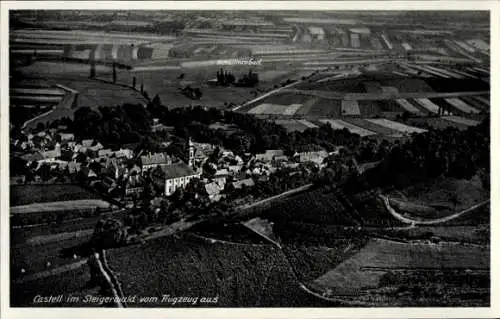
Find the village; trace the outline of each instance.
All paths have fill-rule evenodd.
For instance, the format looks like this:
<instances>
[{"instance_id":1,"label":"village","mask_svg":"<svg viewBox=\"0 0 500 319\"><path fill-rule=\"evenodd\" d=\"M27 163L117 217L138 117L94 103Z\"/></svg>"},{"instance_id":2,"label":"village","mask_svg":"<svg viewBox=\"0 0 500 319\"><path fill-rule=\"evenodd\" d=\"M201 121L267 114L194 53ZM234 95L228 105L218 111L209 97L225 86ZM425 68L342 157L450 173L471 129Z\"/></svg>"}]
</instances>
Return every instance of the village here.
<instances>
[{"instance_id":1,"label":"village","mask_svg":"<svg viewBox=\"0 0 500 319\"><path fill-rule=\"evenodd\" d=\"M199 202L215 203L222 201L237 205L248 204L262 198L254 198L251 191L259 183L267 183L271 177L284 172L289 176L300 176L302 181L302 186L312 181L313 175L326 165L324 161L328 156L337 153L324 151L296 152L291 156L287 156L283 150L267 150L263 153L254 154L246 153L240 156L231 151L220 146L207 143L199 143L188 138L181 152L169 153L167 148L172 141L162 143L165 147L165 152L153 152L123 148L115 150L104 147L98 140L88 139L77 141L73 133L67 133L67 128L63 125L58 127L26 134L20 138L12 141L12 149L17 151L11 162L12 167L19 167L23 173L11 177L11 185L22 184L54 184L77 183L91 190L110 202L110 209L125 208L130 211L139 208L149 208L157 219L158 214L172 222L185 216L177 211L176 217L169 216L168 207L179 206L174 204L188 195ZM158 120L154 119L152 131L161 128Z\"/></svg>"}]
</instances>

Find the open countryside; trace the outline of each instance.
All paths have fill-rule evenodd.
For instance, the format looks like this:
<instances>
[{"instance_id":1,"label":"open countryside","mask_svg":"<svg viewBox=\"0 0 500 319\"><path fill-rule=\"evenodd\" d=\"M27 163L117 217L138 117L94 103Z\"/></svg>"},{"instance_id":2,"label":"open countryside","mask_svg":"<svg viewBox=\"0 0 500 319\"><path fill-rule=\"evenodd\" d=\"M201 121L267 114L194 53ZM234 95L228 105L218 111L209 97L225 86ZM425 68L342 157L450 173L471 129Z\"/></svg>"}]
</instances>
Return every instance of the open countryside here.
<instances>
[{"instance_id":1,"label":"open countryside","mask_svg":"<svg viewBox=\"0 0 500 319\"><path fill-rule=\"evenodd\" d=\"M10 93L10 306L19 307L490 307L490 37L489 11L266 11L17 10L9 15ZM33 301L37 295L73 295L75 300L38 304ZM160 302L166 296L211 296L187 303ZM93 295L107 302L85 302L85 295ZM140 297L140 303L124 297L133 295Z\"/></svg>"}]
</instances>

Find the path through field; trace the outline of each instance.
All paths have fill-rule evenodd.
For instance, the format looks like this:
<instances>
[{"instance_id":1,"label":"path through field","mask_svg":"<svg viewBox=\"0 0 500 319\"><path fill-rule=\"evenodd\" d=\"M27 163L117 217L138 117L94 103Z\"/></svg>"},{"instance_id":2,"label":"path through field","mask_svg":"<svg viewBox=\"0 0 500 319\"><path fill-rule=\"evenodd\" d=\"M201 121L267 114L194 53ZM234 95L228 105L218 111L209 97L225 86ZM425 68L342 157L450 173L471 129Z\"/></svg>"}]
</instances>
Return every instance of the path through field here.
<instances>
[{"instance_id":1,"label":"path through field","mask_svg":"<svg viewBox=\"0 0 500 319\"><path fill-rule=\"evenodd\" d=\"M418 220L406 217L400 214L393 209L389 202L389 197L381 194L379 196L382 200L387 210L397 219L403 222L408 224L419 225L433 225L443 223L452 220L472 211L485 205L491 201L489 199L481 202L466 209L451 215L441 218L430 220Z\"/></svg>"}]
</instances>

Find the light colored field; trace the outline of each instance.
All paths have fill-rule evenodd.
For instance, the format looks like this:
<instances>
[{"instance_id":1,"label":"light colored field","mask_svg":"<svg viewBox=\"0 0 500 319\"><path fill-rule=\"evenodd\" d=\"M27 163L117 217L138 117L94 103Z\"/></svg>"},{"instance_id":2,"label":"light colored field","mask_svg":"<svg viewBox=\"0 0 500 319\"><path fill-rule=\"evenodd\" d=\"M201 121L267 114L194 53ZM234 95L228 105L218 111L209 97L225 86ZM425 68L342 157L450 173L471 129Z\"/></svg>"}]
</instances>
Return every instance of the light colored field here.
<instances>
[{"instance_id":1,"label":"light colored field","mask_svg":"<svg viewBox=\"0 0 500 319\"><path fill-rule=\"evenodd\" d=\"M34 88L11 88L10 90L11 94L30 94L51 95L64 95L65 91L60 89L56 89Z\"/></svg>"},{"instance_id":2,"label":"light colored field","mask_svg":"<svg viewBox=\"0 0 500 319\"><path fill-rule=\"evenodd\" d=\"M359 36L357 33L351 33L350 36L351 42L351 46L355 48L359 48L360 47L360 43Z\"/></svg>"},{"instance_id":3,"label":"light colored field","mask_svg":"<svg viewBox=\"0 0 500 319\"><path fill-rule=\"evenodd\" d=\"M261 55L265 55L288 54L297 54L318 53L327 53L327 50L317 49L299 49L294 46L278 45L272 46L274 45L263 45L261 46L246 46L252 49L252 54Z\"/></svg>"},{"instance_id":4,"label":"light colored field","mask_svg":"<svg viewBox=\"0 0 500 319\"><path fill-rule=\"evenodd\" d=\"M15 54L25 54L36 55L34 54L43 55L63 55L64 51L65 50L59 49L12 49L11 48L10 53Z\"/></svg>"},{"instance_id":5,"label":"light colored field","mask_svg":"<svg viewBox=\"0 0 500 319\"><path fill-rule=\"evenodd\" d=\"M310 122L304 119L300 119L302 120L297 120L297 121L306 126L309 128L317 128L318 126L313 123Z\"/></svg>"},{"instance_id":6,"label":"light colored field","mask_svg":"<svg viewBox=\"0 0 500 319\"><path fill-rule=\"evenodd\" d=\"M255 107L248 111L248 113L253 114L264 114L287 115L291 115L295 114L302 105L303 104L296 104L286 105L266 103L264 103Z\"/></svg>"},{"instance_id":7,"label":"light colored field","mask_svg":"<svg viewBox=\"0 0 500 319\"><path fill-rule=\"evenodd\" d=\"M381 36L383 40L388 48L389 49L393 49L393 46L386 35L382 34L381 35Z\"/></svg>"},{"instance_id":8,"label":"light colored field","mask_svg":"<svg viewBox=\"0 0 500 319\"><path fill-rule=\"evenodd\" d=\"M430 74L444 78L449 78L451 77L447 75L440 72L438 72L430 68L426 65L413 65L411 66L422 71L426 72Z\"/></svg>"},{"instance_id":9,"label":"light colored field","mask_svg":"<svg viewBox=\"0 0 500 319\"><path fill-rule=\"evenodd\" d=\"M382 93L395 94L399 93L399 90L397 88L389 86L381 86Z\"/></svg>"},{"instance_id":10,"label":"light colored field","mask_svg":"<svg viewBox=\"0 0 500 319\"><path fill-rule=\"evenodd\" d=\"M403 48L407 51L412 50L412 49L411 45L406 42L404 42L401 44Z\"/></svg>"},{"instance_id":11,"label":"light colored field","mask_svg":"<svg viewBox=\"0 0 500 319\"><path fill-rule=\"evenodd\" d=\"M445 98L446 103L447 102L456 108L466 113L480 113L480 111L472 107L461 100L457 98Z\"/></svg>"},{"instance_id":12,"label":"light colored field","mask_svg":"<svg viewBox=\"0 0 500 319\"><path fill-rule=\"evenodd\" d=\"M474 53L476 51L475 48L462 41L455 40L454 42L458 45L463 49L471 53Z\"/></svg>"},{"instance_id":13,"label":"light colored field","mask_svg":"<svg viewBox=\"0 0 500 319\"><path fill-rule=\"evenodd\" d=\"M149 48L153 48L152 59L168 59L169 57L169 52L175 45L171 43L156 43L148 45Z\"/></svg>"},{"instance_id":14,"label":"light colored field","mask_svg":"<svg viewBox=\"0 0 500 319\"><path fill-rule=\"evenodd\" d=\"M490 50L490 45L483 40L481 39L472 39L465 42L468 42L466 43L472 46L481 50L485 50L486 51Z\"/></svg>"},{"instance_id":15,"label":"light colored field","mask_svg":"<svg viewBox=\"0 0 500 319\"><path fill-rule=\"evenodd\" d=\"M404 133L421 133L426 132L426 130L410 126L397 122L386 119L365 119L368 121L375 124L391 129Z\"/></svg>"},{"instance_id":16,"label":"light colored field","mask_svg":"<svg viewBox=\"0 0 500 319\"><path fill-rule=\"evenodd\" d=\"M433 113L437 114L439 110L439 106L430 101L429 99L425 98L418 98L414 100L421 106Z\"/></svg>"},{"instance_id":17,"label":"light colored field","mask_svg":"<svg viewBox=\"0 0 500 319\"><path fill-rule=\"evenodd\" d=\"M358 24L358 21L350 19L333 19L313 18L286 17L283 19L285 22L294 23L304 23L319 24L336 25L341 24L350 25L354 25Z\"/></svg>"},{"instance_id":18,"label":"light colored field","mask_svg":"<svg viewBox=\"0 0 500 319\"><path fill-rule=\"evenodd\" d=\"M350 28L349 31L353 33L356 33L363 34L367 35L371 33L370 29L366 27L359 27L355 28Z\"/></svg>"},{"instance_id":19,"label":"light colored field","mask_svg":"<svg viewBox=\"0 0 500 319\"><path fill-rule=\"evenodd\" d=\"M57 103L62 100L62 96L50 96L30 95L17 95L14 94L10 95L11 100L12 99L19 100L27 100L41 102L50 102Z\"/></svg>"},{"instance_id":20,"label":"light colored field","mask_svg":"<svg viewBox=\"0 0 500 319\"><path fill-rule=\"evenodd\" d=\"M349 130L352 133L358 134L362 137L374 135L376 135L376 133L365 129L363 128L341 120L329 119L321 119L320 122L331 125L333 129L336 129L341 130L345 128Z\"/></svg>"},{"instance_id":21,"label":"light colored field","mask_svg":"<svg viewBox=\"0 0 500 319\"><path fill-rule=\"evenodd\" d=\"M306 126L302 123L296 120L275 120L275 123L284 127L287 131L288 132L299 131L301 132L308 128L307 126Z\"/></svg>"},{"instance_id":22,"label":"light colored field","mask_svg":"<svg viewBox=\"0 0 500 319\"><path fill-rule=\"evenodd\" d=\"M470 269L488 270L490 262L489 251L488 247L464 246L451 243L430 244L418 243L403 243L379 239L372 239L362 250L330 271L314 280L312 284L316 288L338 295L353 295L364 289L375 288L379 285L379 279L389 270L428 270L459 269L463 270Z\"/></svg>"},{"instance_id":23,"label":"light colored field","mask_svg":"<svg viewBox=\"0 0 500 319\"><path fill-rule=\"evenodd\" d=\"M490 104L490 100L487 98L480 96L473 96L472 98L484 104L489 106Z\"/></svg>"},{"instance_id":24,"label":"light colored field","mask_svg":"<svg viewBox=\"0 0 500 319\"><path fill-rule=\"evenodd\" d=\"M183 32L187 34L194 34L200 36L206 35L211 36L225 37L234 38L248 37L253 38L260 38L258 39L267 38L288 38L291 36L287 33L259 33L254 36L250 33L240 32L224 32L215 30L197 29L184 29Z\"/></svg>"},{"instance_id":25,"label":"light colored field","mask_svg":"<svg viewBox=\"0 0 500 319\"><path fill-rule=\"evenodd\" d=\"M71 31L43 30L17 30L10 33L11 40L20 43L37 43L46 44L50 43L57 44L90 44L94 43L115 44L135 44L135 45L152 42L169 41L175 40L176 38L172 36L156 36L148 34L139 34L135 33L131 34L120 33L96 32L75 30Z\"/></svg>"},{"instance_id":26,"label":"light colored field","mask_svg":"<svg viewBox=\"0 0 500 319\"><path fill-rule=\"evenodd\" d=\"M357 101L355 100L342 100L341 105L341 109L342 115L360 115L360 109Z\"/></svg>"},{"instance_id":27,"label":"light colored field","mask_svg":"<svg viewBox=\"0 0 500 319\"><path fill-rule=\"evenodd\" d=\"M399 76L408 77L408 74L403 73L396 71L392 71L392 73Z\"/></svg>"},{"instance_id":28,"label":"light colored field","mask_svg":"<svg viewBox=\"0 0 500 319\"><path fill-rule=\"evenodd\" d=\"M271 81L281 76L283 76L286 74L290 73L291 72L287 70L267 70L269 71L259 72L259 80L264 81Z\"/></svg>"},{"instance_id":29,"label":"light colored field","mask_svg":"<svg viewBox=\"0 0 500 319\"><path fill-rule=\"evenodd\" d=\"M444 119L455 123L463 124L469 126L475 126L481 123L478 121L473 120L458 116L446 116L442 118Z\"/></svg>"},{"instance_id":30,"label":"light colored field","mask_svg":"<svg viewBox=\"0 0 500 319\"><path fill-rule=\"evenodd\" d=\"M488 75L490 74L490 71L486 69L478 67L473 67L474 70L484 73Z\"/></svg>"},{"instance_id":31,"label":"light colored field","mask_svg":"<svg viewBox=\"0 0 500 319\"><path fill-rule=\"evenodd\" d=\"M404 109L409 112L413 114L419 114L421 113L420 110L410 103L410 102L405 99L397 99L394 101Z\"/></svg>"},{"instance_id":32,"label":"light colored field","mask_svg":"<svg viewBox=\"0 0 500 319\"><path fill-rule=\"evenodd\" d=\"M282 115L293 115L301 108L302 104L291 104L285 109Z\"/></svg>"},{"instance_id":33,"label":"light colored field","mask_svg":"<svg viewBox=\"0 0 500 319\"><path fill-rule=\"evenodd\" d=\"M429 65L427 65L427 69L428 68L435 71L453 78L461 79L465 78L462 75L452 72L451 71L436 67Z\"/></svg>"},{"instance_id":34,"label":"light colored field","mask_svg":"<svg viewBox=\"0 0 500 319\"><path fill-rule=\"evenodd\" d=\"M461 70L458 70L454 69L453 71L454 73L462 75L468 78L476 78L478 77L474 75Z\"/></svg>"},{"instance_id":35,"label":"light colored field","mask_svg":"<svg viewBox=\"0 0 500 319\"><path fill-rule=\"evenodd\" d=\"M372 36L370 39L371 44L374 49L378 50L382 50L383 48L382 44L381 44L379 39L375 37Z\"/></svg>"},{"instance_id":36,"label":"light colored field","mask_svg":"<svg viewBox=\"0 0 500 319\"><path fill-rule=\"evenodd\" d=\"M102 200L96 199L86 199L82 200L60 201L54 202L36 203L32 204L19 206L15 206L10 208L10 214L20 214L40 212L49 212L69 210L88 209L94 209L98 207L102 209L105 208L109 208L111 204Z\"/></svg>"}]
</instances>

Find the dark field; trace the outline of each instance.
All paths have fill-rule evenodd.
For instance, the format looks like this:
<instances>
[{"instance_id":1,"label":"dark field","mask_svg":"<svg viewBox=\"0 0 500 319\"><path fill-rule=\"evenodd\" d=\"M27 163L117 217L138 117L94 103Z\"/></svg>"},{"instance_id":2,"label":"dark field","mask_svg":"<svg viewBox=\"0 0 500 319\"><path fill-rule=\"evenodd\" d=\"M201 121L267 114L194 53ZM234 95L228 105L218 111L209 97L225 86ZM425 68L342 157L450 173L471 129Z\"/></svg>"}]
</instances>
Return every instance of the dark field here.
<instances>
[{"instance_id":1,"label":"dark field","mask_svg":"<svg viewBox=\"0 0 500 319\"><path fill-rule=\"evenodd\" d=\"M86 190L77 185L69 184L64 184L36 185L30 184L32 185L12 185L10 188L10 206L17 206L35 203L84 199L94 199L99 197L97 195Z\"/></svg>"},{"instance_id":2,"label":"dark field","mask_svg":"<svg viewBox=\"0 0 500 319\"><path fill-rule=\"evenodd\" d=\"M198 297L218 297L218 302L214 304L197 304L193 307L262 307L322 306L322 302L316 300L301 290L282 252L270 245L253 245L210 243L210 241L183 235L179 238L163 238L152 241L143 246L128 247L110 251L108 255L110 267L116 272L125 295L134 294L141 296L157 296L160 300L162 295ZM172 307L169 303L151 302L130 307ZM194 305L178 304L175 307L192 307Z\"/></svg>"}]
</instances>

